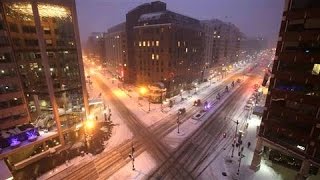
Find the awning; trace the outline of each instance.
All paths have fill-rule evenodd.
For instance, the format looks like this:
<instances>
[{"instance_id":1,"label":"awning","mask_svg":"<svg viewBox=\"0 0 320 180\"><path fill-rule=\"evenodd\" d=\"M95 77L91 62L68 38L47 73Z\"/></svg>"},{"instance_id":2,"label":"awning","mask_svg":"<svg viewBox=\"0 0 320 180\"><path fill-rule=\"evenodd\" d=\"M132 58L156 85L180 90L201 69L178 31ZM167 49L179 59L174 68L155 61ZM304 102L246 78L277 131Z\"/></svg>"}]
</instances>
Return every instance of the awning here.
<instances>
[{"instance_id":1,"label":"awning","mask_svg":"<svg viewBox=\"0 0 320 180\"><path fill-rule=\"evenodd\" d=\"M0 175L0 179L3 180L9 180L13 179L13 175L12 174L7 166L7 164L3 161L5 160L0 160L0 173L1 171Z\"/></svg>"}]
</instances>

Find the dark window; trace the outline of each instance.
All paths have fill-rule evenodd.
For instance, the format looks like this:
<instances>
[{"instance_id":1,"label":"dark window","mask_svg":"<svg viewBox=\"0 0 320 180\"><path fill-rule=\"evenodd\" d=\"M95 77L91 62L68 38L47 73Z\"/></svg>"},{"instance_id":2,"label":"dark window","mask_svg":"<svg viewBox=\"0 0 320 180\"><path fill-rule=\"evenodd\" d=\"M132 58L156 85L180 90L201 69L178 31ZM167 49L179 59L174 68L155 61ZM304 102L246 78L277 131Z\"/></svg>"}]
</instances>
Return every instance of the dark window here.
<instances>
[{"instance_id":1,"label":"dark window","mask_svg":"<svg viewBox=\"0 0 320 180\"><path fill-rule=\"evenodd\" d=\"M17 38L12 38L12 41L15 46L20 47L22 46L22 42L21 39Z\"/></svg>"},{"instance_id":2,"label":"dark window","mask_svg":"<svg viewBox=\"0 0 320 180\"><path fill-rule=\"evenodd\" d=\"M9 25L10 29L11 32L15 32L18 33L19 32L17 24L10 23Z\"/></svg>"},{"instance_id":3,"label":"dark window","mask_svg":"<svg viewBox=\"0 0 320 180\"><path fill-rule=\"evenodd\" d=\"M35 34L36 33L36 29L35 26L22 26L22 29L23 33L30 33Z\"/></svg>"},{"instance_id":4,"label":"dark window","mask_svg":"<svg viewBox=\"0 0 320 180\"><path fill-rule=\"evenodd\" d=\"M320 6L320 1L318 0L293 0L292 3L292 4L291 8L294 9L309 8L319 8Z\"/></svg>"},{"instance_id":5,"label":"dark window","mask_svg":"<svg viewBox=\"0 0 320 180\"><path fill-rule=\"evenodd\" d=\"M0 53L0 63L8 63L12 61L10 53Z\"/></svg>"},{"instance_id":6,"label":"dark window","mask_svg":"<svg viewBox=\"0 0 320 180\"><path fill-rule=\"evenodd\" d=\"M303 63L296 63L292 62L280 61L279 70L279 71L283 71L296 72L307 73L307 72L311 73L313 68L313 64Z\"/></svg>"},{"instance_id":7,"label":"dark window","mask_svg":"<svg viewBox=\"0 0 320 180\"><path fill-rule=\"evenodd\" d=\"M25 39L25 45L28 46L38 46L38 40L36 39Z\"/></svg>"},{"instance_id":8,"label":"dark window","mask_svg":"<svg viewBox=\"0 0 320 180\"><path fill-rule=\"evenodd\" d=\"M4 109L9 107L8 102L4 101L2 102L0 102L0 109Z\"/></svg>"},{"instance_id":9,"label":"dark window","mask_svg":"<svg viewBox=\"0 0 320 180\"><path fill-rule=\"evenodd\" d=\"M9 103L11 107L17 106L23 104L22 98L16 98L11 100L10 99Z\"/></svg>"},{"instance_id":10,"label":"dark window","mask_svg":"<svg viewBox=\"0 0 320 180\"><path fill-rule=\"evenodd\" d=\"M4 22L2 21L0 21L0 30L4 30L5 28Z\"/></svg>"},{"instance_id":11,"label":"dark window","mask_svg":"<svg viewBox=\"0 0 320 180\"><path fill-rule=\"evenodd\" d=\"M0 36L0 47L7 46L9 45L8 38L5 36Z\"/></svg>"}]
</instances>

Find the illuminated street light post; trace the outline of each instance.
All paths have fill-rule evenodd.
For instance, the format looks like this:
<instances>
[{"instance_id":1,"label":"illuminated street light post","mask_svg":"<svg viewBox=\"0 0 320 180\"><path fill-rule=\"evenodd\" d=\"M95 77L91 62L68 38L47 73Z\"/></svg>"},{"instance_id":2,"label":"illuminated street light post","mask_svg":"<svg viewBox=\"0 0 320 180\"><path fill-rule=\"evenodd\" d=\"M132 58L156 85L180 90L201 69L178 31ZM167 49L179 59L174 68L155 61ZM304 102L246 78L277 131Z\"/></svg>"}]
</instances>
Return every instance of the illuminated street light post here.
<instances>
[{"instance_id":1,"label":"illuminated street light post","mask_svg":"<svg viewBox=\"0 0 320 180\"><path fill-rule=\"evenodd\" d=\"M148 91L147 88L144 87L140 87L139 91L138 104L139 106L139 101L142 95L142 98L147 92Z\"/></svg>"},{"instance_id":2,"label":"illuminated street light post","mask_svg":"<svg viewBox=\"0 0 320 180\"><path fill-rule=\"evenodd\" d=\"M94 128L95 124L93 120L93 119L92 115L89 115L87 119L86 121L85 119L84 126L85 146L87 153L89 149L88 143L89 137L90 137L87 131L91 131Z\"/></svg>"}]
</instances>

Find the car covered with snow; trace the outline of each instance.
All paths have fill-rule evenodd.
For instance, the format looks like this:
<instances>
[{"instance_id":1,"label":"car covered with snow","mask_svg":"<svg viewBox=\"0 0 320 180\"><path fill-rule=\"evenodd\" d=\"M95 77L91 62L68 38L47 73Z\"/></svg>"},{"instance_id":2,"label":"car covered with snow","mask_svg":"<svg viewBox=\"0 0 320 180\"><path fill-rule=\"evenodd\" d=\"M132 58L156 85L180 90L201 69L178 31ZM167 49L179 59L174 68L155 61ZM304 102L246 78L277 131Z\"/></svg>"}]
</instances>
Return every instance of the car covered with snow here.
<instances>
[{"instance_id":1,"label":"car covered with snow","mask_svg":"<svg viewBox=\"0 0 320 180\"><path fill-rule=\"evenodd\" d=\"M193 116L192 119L198 120L199 119L203 117L206 113L206 111L202 110L200 111Z\"/></svg>"}]
</instances>

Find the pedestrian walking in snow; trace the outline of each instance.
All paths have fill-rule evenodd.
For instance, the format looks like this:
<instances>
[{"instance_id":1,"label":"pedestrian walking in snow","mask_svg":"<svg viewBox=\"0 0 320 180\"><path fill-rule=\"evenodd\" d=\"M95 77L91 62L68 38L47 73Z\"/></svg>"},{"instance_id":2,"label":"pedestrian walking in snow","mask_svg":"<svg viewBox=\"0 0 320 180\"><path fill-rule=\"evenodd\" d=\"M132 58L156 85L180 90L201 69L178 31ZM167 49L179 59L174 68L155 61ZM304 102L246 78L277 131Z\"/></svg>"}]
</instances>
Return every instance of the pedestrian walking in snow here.
<instances>
[{"instance_id":1,"label":"pedestrian walking in snow","mask_svg":"<svg viewBox=\"0 0 320 180\"><path fill-rule=\"evenodd\" d=\"M248 144L248 149L250 147L251 143L249 141Z\"/></svg>"}]
</instances>

